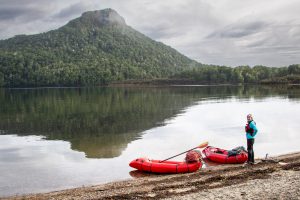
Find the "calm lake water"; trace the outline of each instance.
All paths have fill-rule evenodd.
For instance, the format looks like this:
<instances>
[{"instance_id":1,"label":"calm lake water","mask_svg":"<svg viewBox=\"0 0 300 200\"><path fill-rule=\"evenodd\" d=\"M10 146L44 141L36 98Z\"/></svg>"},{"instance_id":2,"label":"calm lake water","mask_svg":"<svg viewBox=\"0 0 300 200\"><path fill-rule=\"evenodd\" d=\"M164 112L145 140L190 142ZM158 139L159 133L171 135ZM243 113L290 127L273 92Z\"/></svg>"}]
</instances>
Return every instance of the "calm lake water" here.
<instances>
[{"instance_id":1,"label":"calm lake water","mask_svg":"<svg viewBox=\"0 0 300 200\"><path fill-rule=\"evenodd\" d=\"M55 88L29 89L0 89L0 196L51 191L127 179L134 177L134 173L128 164L133 159L146 156L150 158L163 159L194 147L205 141L209 141L210 145L228 149L246 144L244 129L247 113L253 113L259 131L255 144L255 157L264 157L267 152L270 156L291 152L300 151L300 85L271 87L265 86L179 86L160 88ZM183 160L184 156L180 156L173 160Z\"/></svg>"}]
</instances>

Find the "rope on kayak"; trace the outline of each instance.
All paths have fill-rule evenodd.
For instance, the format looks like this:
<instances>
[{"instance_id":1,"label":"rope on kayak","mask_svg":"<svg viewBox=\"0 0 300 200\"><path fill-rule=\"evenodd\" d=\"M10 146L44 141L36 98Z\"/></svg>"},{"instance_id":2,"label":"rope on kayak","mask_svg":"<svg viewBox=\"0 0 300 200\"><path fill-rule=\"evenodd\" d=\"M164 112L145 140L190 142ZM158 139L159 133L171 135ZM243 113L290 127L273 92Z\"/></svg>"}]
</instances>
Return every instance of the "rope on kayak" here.
<instances>
[{"instance_id":1,"label":"rope on kayak","mask_svg":"<svg viewBox=\"0 0 300 200\"><path fill-rule=\"evenodd\" d=\"M196 150L191 150L193 151L189 151L186 155L185 160L187 163L198 162L201 160L202 156L200 151Z\"/></svg>"}]
</instances>

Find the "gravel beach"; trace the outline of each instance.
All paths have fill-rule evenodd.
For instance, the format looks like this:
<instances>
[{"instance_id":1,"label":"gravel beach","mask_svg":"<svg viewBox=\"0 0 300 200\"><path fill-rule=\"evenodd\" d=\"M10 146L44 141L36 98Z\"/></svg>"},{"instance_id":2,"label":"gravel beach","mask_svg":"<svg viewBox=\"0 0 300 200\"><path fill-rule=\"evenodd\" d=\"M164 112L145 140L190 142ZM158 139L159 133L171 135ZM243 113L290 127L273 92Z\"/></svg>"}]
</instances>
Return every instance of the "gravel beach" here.
<instances>
[{"instance_id":1,"label":"gravel beach","mask_svg":"<svg viewBox=\"0 0 300 200\"><path fill-rule=\"evenodd\" d=\"M256 165L225 165L211 166L200 170L194 173L173 175L149 175L135 171L131 172L132 176L137 177L132 180L116 182L88 187L84 187L47 193L8 197L3 199L27 199L31 200L36 199L61 199L65 200L70 199L146 199L176 199L180 200L193 199L300 199L300 152L271 158L264 160L256 160Z\"/></svg>"}]
</instances>

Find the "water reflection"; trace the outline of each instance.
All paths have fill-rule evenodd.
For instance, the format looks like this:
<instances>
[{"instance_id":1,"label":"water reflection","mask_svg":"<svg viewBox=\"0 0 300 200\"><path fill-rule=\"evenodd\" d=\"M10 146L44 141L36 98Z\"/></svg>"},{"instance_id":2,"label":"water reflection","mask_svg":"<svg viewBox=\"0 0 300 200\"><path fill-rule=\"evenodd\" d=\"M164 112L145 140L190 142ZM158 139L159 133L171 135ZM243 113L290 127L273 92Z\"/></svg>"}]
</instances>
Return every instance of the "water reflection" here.
<instances>
[{"instance_id":1,"label":"water reflection","mask_svg":"<svg viewBox=\"0 0 300 200\"><path fill-rule=\"evenodd\" d=\"M148 175L133 171L127 164L135 158L145 156L155 159L164 159L184 151L208 140L212 146L229 149L246 144L244 132L245 116L249 112L253 113L259 129L259 133L255 145L255 156L275 155L299 150L300 136L297 132L300 128L300 86L280 86L276 87L262 86L222 86L204 87L138 88L77 88L10 90L0 90L0 196L28 193L50 191L79 186L95 184ZM183 155L173 159L179 161L185 159Z\"/></svg>"},{"instance_id":2,"label":"water reflection","mask_svg":"<svg viewBox=\"0 0 300 200\"><path fill-rule=\"evenodd\" d=\"M6 134L17 134L22 136L29 135L41 135L50 140L60 140L71 141L71 149L85 152L86 156L90 158L109 158L119 156L126 147L129 142L138 138L140 132L155 126L163 125L165 119L169 118L179 113L181 109L191 104L195 99L193 91L189 92L185 95L180 95L180 89L171 88L167 89L151 88L143 89L131 88L91 88L55 89L14 90L1 90L0 100L1 104L0 113L0 128Z\"/></svg>"},{"instance_id":3,"label":"water reflection","mask_svg":"<svg viewBox=\"0 0 300 200\"><path fill-rule=\"evenodd\" d=\"M234 86L194 87L144 88L72 88L24 89L0 89L0 126L1 134L17 134L21 136L32 135L40 135L50 140L60 140L69 141L73 150L84 152L88 158L107 158L118 157L131 141L133 141L140 137L140 133L153 127L163 125L166 119L170 119L180 113L187 107L199 101L207 101L208 99L221 102L234 98L240 101L249 101L254 97L256 101L267 97L278 96L299 102L300 92L299 86L294 86L279 86L275 87L263 86Z\"/></svg>"}]
</instances>

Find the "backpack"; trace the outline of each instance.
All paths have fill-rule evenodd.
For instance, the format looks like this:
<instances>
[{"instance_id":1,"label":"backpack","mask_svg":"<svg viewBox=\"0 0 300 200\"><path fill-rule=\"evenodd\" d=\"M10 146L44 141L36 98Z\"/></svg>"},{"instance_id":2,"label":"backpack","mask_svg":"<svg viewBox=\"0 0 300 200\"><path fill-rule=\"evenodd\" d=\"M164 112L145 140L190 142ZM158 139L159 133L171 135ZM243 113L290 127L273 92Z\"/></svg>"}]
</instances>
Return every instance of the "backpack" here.
<instances>
[{"instance_id":1,"label":"backpack","mask_svg":"<svg viewBox=\"0 0 300 200\"><path fill-rule=\"evenodd\" d=\"M228 157L233 156L235 156L241 154L242 152L246 152L245 148L243 146L239 146L233 149L228 151Z\"/></svg>"}]
</instances>

